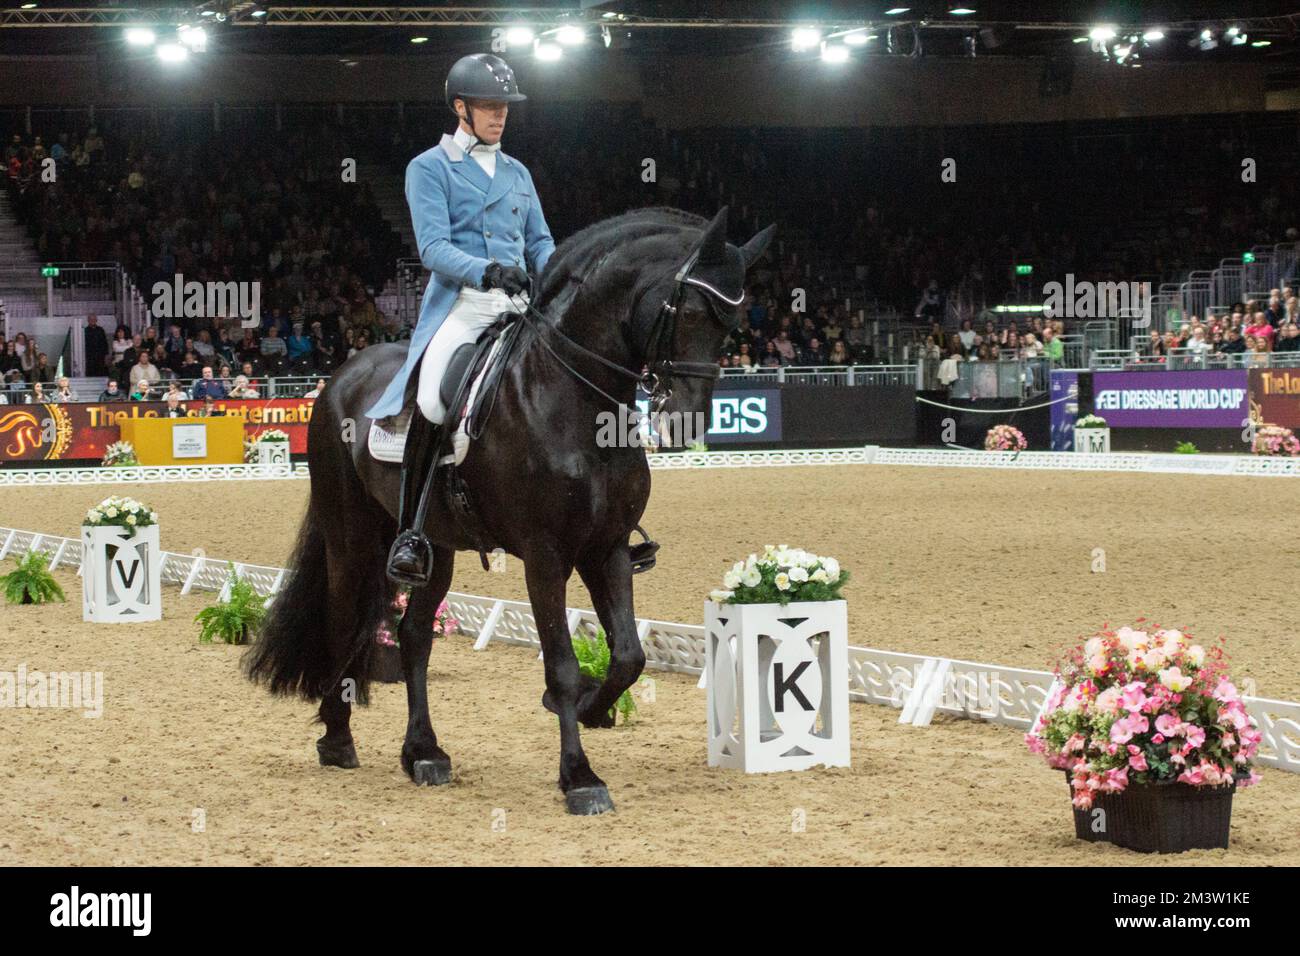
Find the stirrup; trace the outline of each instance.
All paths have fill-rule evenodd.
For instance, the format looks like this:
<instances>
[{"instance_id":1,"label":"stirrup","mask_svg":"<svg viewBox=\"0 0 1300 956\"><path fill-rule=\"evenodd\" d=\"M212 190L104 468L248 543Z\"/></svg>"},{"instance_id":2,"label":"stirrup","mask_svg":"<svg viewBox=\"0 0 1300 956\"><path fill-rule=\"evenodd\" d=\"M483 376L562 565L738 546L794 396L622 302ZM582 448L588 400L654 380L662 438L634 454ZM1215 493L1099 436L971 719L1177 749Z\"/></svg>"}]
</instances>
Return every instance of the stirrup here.
<instances>
[{"instance_id":1,"label":"stirrup","mask_svg":"<svg viewBox=\"0 0 1300 956\"><path fill-rule=\"evenodd\" d=\"M404 529L396 537L390 549L386 569L387 578L397 584L413 587L426 586L432 574L432 546L425 535L413 529ZM394 562L399 548L409 547L416 552L416 561L423 561L423 572L413 572L395 566Z\"/></svg>"},{"instance_id":2,"label":"stirrup","mask_svg":"<svg viewBox=\"0 0 1300 956\"><path fill-rule=\"evenodd\" d=\"M635 529L644 539L636 544L629 545L629 552L632 568L633 575L652 569L656 564L656 554L660 547L658 543L650 539L648 535L638 524Z\"/></svg>"}]
</instances>

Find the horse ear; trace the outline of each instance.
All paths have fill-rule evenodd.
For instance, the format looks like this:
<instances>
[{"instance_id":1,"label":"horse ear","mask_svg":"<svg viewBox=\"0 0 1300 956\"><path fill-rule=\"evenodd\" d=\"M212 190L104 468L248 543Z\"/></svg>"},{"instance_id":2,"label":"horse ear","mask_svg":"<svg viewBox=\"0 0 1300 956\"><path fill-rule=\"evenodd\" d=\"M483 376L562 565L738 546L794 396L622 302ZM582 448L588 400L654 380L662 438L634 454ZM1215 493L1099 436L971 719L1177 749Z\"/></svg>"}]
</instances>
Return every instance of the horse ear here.
<instances>
[{"instance_id":1,"label":"horse ear","mask_svg":"<svg viewBox=\"0 0 1300 956\"><path fill-rule=\"evenodd\" d=\"M776 224L773 223L753 236L741 249L747 271L764 252L775 232Z\"/></svg>"},{"instance_id":2,"label":"horse ear","mask_svg":"<svg viewBox=\"0 0 1300 956\"><path fill-rule=\"evenodd\" d=\"M702 264L720 263L724 261L724 253L727 237L728 206L723 206L706 229L700 242L698 262Z\"/></svg>"}]
</instances>

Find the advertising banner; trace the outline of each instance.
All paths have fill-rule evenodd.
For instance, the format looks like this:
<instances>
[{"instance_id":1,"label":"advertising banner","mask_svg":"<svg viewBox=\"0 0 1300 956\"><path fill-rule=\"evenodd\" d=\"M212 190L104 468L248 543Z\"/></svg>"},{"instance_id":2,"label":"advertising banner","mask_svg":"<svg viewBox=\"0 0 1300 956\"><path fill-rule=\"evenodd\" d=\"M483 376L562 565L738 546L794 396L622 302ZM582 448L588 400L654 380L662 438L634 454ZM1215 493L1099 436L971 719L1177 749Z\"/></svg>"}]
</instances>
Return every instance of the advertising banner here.
<instances>
[{"instance_id":1,"label":"advertising banner","mask_svg":"<svg viewBox=\"0 0 1300 956\"><path fill-rule=\"evenodd\" d=\"M672 426L678 435L686 435L690 440L702 441L709 445L735 443L778 442L782 441L782 394L780 389L719 389L714 392L706 431L701 436L691 421L674 422ZM638 390L637 407L643 416L649 416L648 396Z\"/></svg>"},{"instance_id":2,"label":"advertising banner","mask_svg":"<svg viewBox=\"0 0 1300 956\"><path fill-rule=\"evenodd\" d=\"M1249 413L1247 371L1241 370L1102 372L1094 373L1094 410L1113 428L1172 428L1241 429Z\"/></svg>"},{"instance_id":3,"label":"advertising banner","mask_svg":"<svg viewBox=\"0 0 1300 956\"><path fill-rule=\"evenodd\" d=\"M1073 443L1074 423L1078 417L1078 372L1053 370L1050 377L1051 423L1051 450L1056 451L1073 451Z\"/></svg>"},{"instance_id":4,"label":"advertising banner","mask_svg":"<svg viewBox=\"0 0 1300 956\"><path fill-rule=\"evenodd\" d=\"M1293 429L1300 429L1300 369L1252 369L1249 373L1249 384L1252 416L1259 424L1274 424Z\"/></svg>"},{"instance_id":5,"label":"advertising banner","mask_svg":"<svg viewBox=\"0 0 1300 956\"><path fill-rule=\"evenodd\" d=\"M156 418L166 413L166 403L117 403L60 403L0 406L0 467L21 462L28 465L44 462L99 462L107 446L119 440L121 423L130 418ZM245 438L255 438L263 429L276 428L289 434L291 453L306 453L307 426L311 418L313 399L262 399L257 400L220 400L215 403L215 411L244 419ZM198 417L202 402L184 402L188 417Z\"/></svg>"}]
</instances>

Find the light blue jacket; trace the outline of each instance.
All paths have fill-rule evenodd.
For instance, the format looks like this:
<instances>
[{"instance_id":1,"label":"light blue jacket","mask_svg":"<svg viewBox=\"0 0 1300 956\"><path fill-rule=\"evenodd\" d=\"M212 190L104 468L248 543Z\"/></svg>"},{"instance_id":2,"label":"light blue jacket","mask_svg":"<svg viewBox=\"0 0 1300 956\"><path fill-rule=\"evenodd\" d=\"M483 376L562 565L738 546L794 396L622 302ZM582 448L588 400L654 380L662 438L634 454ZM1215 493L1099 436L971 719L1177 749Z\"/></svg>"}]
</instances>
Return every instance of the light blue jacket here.
<instances>
[{"instance_id":1,"label":"light blue jacket","mask_svg":"<svg viewBox=\"0 0 1300 956\"><path fill-rule=\"evenodd\" d=\"M469 158L451 136L444 134L438 145L416 156L407 166L405 190L420 258L432 274L422 300L420 312L405 362L378 401L365 414L376 419L401 413L407 383L423 353L455 302L463 285L479 288L486 268L492 261L519 266L539 277L555 248L532 178L525 165L498 150L494 176L489 177L476 160Z\"/></svg>"}]
</instances>

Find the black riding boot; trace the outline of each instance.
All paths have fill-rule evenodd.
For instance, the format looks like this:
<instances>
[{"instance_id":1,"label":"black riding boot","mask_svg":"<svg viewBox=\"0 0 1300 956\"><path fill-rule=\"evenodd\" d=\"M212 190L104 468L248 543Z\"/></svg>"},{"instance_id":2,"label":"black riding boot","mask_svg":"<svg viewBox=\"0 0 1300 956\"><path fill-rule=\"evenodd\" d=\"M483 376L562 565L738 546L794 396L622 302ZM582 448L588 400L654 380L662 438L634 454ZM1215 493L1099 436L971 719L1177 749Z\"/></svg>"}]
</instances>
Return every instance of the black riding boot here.
<instances>
[{"instance_id":1,"label":"black riding boot","mask_svg":"<svg viewBox=\"0 0 1300 956\"><path fill-rule=\"evenodd\" d=\"M404 450L399 497L399 531L390 550L387 567L387 577L396 583L409 586L420 586L428 582L432 568L432 547L422 528L425 509L422 504L429 492L433 476L432 459L436 456L440 427L431 422L416 408L412 412Z\"/></svg>"}]
</instances>

